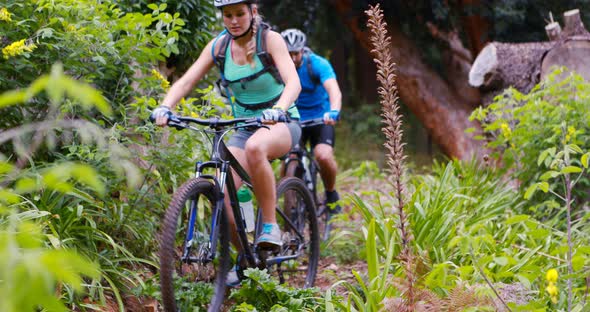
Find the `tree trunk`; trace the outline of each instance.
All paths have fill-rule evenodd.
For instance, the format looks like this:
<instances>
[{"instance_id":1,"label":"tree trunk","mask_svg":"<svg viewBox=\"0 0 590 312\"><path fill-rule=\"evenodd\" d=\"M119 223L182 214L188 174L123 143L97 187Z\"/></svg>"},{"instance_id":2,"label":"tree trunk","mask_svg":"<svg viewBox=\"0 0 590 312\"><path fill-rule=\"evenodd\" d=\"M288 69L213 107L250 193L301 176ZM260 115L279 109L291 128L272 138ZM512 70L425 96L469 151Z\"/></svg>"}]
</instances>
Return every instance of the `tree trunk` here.
<instances>
[{"instance_id":1,"label":"tree trunk","mask_svg":"<svg viewBox=\"0 0 590 312\"><path fill-rule=\"evenodd\" d=\"M463 29L465 30L469 45L472 55L477 55L484 47L486 43L489 40L487 36L489 25L488 21L479 14L479 11L483 11L482 5L480 0L459 0L460 12L462 12L462 19Z\"/></svg>"},{"instance_id":2,"label":"tree trunk","mask_svg":"<svg viewBox=\"0 0 590 312\"><path fill-rule=\"evenodd\" d=\"M472 66L469 76L469 84L483 91L483 102L485 106L492 101L493 97L503 90L509 87L513 87L523 93L527 93L540 81L541 67L541 63L544 53L554 45L554 42L539 42L515 44L509 43L491 42L480 52Z\"/></svg>"},{"instance_id":3,"label":"tree trunk","mask_svg":"<svg viewBox=\"0 0 590 312\"><path fill-rule=\"evenodd\" d=\"M440 40L446 44L446 48L442 54L442 59L445 70L446 77L452 77L452 79L447 79L449 85L459 97L462 102L471 104L474 108L480 105L481 99L479 90L470 86L468 82L469 73L473 59L471 51L465 48L459 37L459 33L455 30L447 32L439 30L434 24L427 22L427 26L430 32L433 37Z\"/></svg>"},{"instance_id":4,"label":"tree trunk","mask_svg":"<svg viewBox=\"0 0 590 312\"><path fill-rule=\"evenodd\" d=\"M578 10L572 10L564 13L564 26L563 31L557 22L551 21L545 28L550 42L510 43L491 42L480 52L472 66L469 75L469 82L472 86L480 88L483 94L483 105L489 104L495 96L508 87L513 87L523 93L527 93L549 73L553 70L553 66L564 66L571 70L575 71L586 79L590 80L590 35L581 21Z\"/></svg>"},{"instance_id":5,"label":"tree trunk","mask_svg":"<svg viewBox=\"0 0 590 312\"><path fill-rule=\"evenodd\" d=\"M554 66L564 66L574 71L583 77L588 81L590 81L590 36L586 37L576 37L566 40L549 51L546 54L542 61L541 68L541 76L544 77L553 70Z\"/></svg>"},{"instance_id":6,"label":"tree trunk","mask_svg":"<svg viewBox=\"0 0 590 312\"><path fill-rule=\"evenodd\" d=\"M399 95L401 99L419 119L433 139L441 148L444 153L450 157L466 160L476 155L483 150L483 143L475 140L469 135L464 132L467 128L478 126L474 123L469 122L468 118L471 112L471 105L462 102L460 98L438 74L421 60L421 53L413 43L398 28L388 25L388 32L392 40L391 45L393 59L397 65L397 81ZM354 15L351 0L331 0L332 5L345 24L352 32L355 38L368 52L372 49L368 33L360 27L359 16Z\"/></svg>"}]
</instances>

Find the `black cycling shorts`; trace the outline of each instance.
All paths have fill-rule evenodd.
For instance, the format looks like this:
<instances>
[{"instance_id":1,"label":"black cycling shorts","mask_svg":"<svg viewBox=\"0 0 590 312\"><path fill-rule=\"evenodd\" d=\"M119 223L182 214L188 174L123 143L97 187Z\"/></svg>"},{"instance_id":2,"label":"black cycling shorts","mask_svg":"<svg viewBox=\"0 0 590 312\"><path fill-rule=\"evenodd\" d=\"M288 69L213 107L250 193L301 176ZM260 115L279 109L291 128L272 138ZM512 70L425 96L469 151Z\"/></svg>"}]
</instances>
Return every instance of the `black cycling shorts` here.
<instances>
[{"instance_id":1,"label":"black cycling shorts","mask_svg":"<svg viewBox=\"0 0 590 312\"><path fill-rule=\"evenodd\" d=\"M329 145L333 147L335 146L335 129L333 125L322 124L309 127L302 128L302 134L301 139L304 144L309 141L312 148L314 148L317 144L321 143Z\"/></svg>"}]
</instances>

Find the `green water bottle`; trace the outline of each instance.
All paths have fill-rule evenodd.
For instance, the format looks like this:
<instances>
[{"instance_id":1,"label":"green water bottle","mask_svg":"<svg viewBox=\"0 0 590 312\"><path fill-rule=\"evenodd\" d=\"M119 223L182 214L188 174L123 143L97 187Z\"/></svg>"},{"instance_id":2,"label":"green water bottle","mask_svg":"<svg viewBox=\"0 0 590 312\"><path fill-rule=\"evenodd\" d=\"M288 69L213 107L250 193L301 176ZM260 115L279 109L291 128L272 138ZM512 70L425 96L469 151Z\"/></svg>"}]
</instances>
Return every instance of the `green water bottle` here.
<instances>
[{"instance_id":1,"label":"green water bottle","mask_svg":"<svg viewBox=\"0 0 590 312\"><path fill-rule=\"evenodd\" d=\"M237 195L242 214L246 225L246 231L251 233L254 229L254 210L252 200L252 195L250 191L247 187L243 186L238 190Z\"/></svg>"}]
</instances>

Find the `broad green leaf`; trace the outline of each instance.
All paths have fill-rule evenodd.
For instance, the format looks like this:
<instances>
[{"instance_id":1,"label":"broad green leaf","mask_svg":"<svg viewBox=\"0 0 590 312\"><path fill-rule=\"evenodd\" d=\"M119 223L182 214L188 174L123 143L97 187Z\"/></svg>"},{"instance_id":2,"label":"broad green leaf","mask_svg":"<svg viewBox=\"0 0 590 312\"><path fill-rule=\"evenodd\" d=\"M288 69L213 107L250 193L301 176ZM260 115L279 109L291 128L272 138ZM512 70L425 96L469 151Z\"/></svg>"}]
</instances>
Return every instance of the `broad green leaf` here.
<instances>
[{"instance_id":1,"label":"broad green leaf","mask_svg":"<svg viewBox=\"0 0 590 312\"><path fill-rule=\"evenodd\" d=\"M494 260L498 265L503 266L507 265L508 263L508 258L504 257L495 257Z\"/></svg>"},{"instance_id":2,"label":"broad green leaf","mask_svg":"<svg viewBox=\"0 0 590 312\"><path fill-rule=\"evenodd\" d=\"M577 173L582 172L582 169L576 166L565 166L561 171L561 173L566 174L573 173Z\"/></svg>"},{"instance_id":3,"label":"broad green leaf","mask_svg":"<svg viewBox=\"0 0 590 312\"><path fill-rule=\"evenodd\" d=\"M82 164L77 164L72 167L71 174L77 181L86 185L90 187L99 194L104 195L106 190L105 186L99 178L99 174L90 166Z\"/></svg>"},{"instance_id":4,"label":"broad green leaf","mask_svg":"<svg viewBox=\"0 0 590 312\"><path fill-rule=\"evenodd\" d=\"M2 202L10 204L15 204L20 202L21 201L21 197L13 192L9 191L10 190L2 189L0 187L0 203Z\"/></svg>"},{"instance_id":5,"label":"broad green leaf","mask_svg":"<svg viewBox=\"0 0 590 312\"><path fill-rule=\"evenodd\" d=\"M578 271L582 270L584 267L585 261L585 257L580 255L577 255L572 258L572 262L573 270L577 272Z\"/></svg>"},{"instance_id":6,"label":"broad green leaf","mask_svg":"<svg viewBox=\"0 0 590 312\"><path fill-rule=\"evenodd\" d=\"M538 183L539 185L539 190L540 188L543 192L547 193L549 190L549 184L546 182L540 182Z\"/></svg>"},{"instance_id":7,"label":"broad green leaf","mask_svg":"<svg viewBox=\"0 0 590 312\"><path fill-rule=\"evenodd\" d=\"M551 170L544 173L539 179L543 181L546 181L552 178L554 178L560 175L560 172L555 171Z\"/></svg>"},{"instance_id":8,"label":"broad green leaf","mask_svg":"<svg viewBox=\"0 0 590 312\"><path fill-rule=\"evenodd\" d=\"M531 285L531 281L525 276L520 274L515 274L515 277L524 285L526 289L530 289Z\"/></svg>"},{"instance_id":9,"label":"broad green leaf","mask_svg":"<svg viewBox=\"0 0 590 312\"><path fill-rule=\"evenodd\" d=\"M37 179L29 178L21 178L16 182L15 186L15 190L19 193L28 193L37 190L39 186L38 181Z\"/></svg>"},{"instance_id":10,"label":"broad green leaf","mask_svg":"<svg viewBox=\"0 0 590 312\"><path fill-rule=\"evenodd\" d=\"M4 162L0 161L0 174L5 174L10 172L14 169L14 165L11 164L7 162Z\"/></svg>"},{"instance_id":11,"label":"broad green leaf","mask_svg":"<svg viewBox=\"0 0 590 312\"><path fill-rule=\"evenodd\" d=\"M572 154L583 153L583 151L578 145L574 144L571 144L567 145L567 147Z\"/></svg>"},{"instance_id":12,"label":"broad green leaf","mask_svg":"<svg viewBox=\"0 0 590 312\"><path fill-rule=\"evenodd\" d=\"M528 215L516 215L507 219L505 222L506 225L510 225L524 221L529 219L531 217Z\"/></svg>"},{"instance_id":13,"label":"broad green leaf","mask_svg":"<svg viewBox=\"0 0 590 312\"><path fill-rule=\"evenodd\" d=\"M581 159L581 163L584 168L588 168L589 162L590 153L586 153L582 155Z\"/></svg>"},{"instance_id":14,"label":"broad green leaf","mask_svg":"<svg viewBox=\"0 0 590 312\"><path fill-rule=\"evenodd\" d=\"M544 150L539 156L537 161L537 165L540 166L547 157L549 155L549 151L548 150Z\"/></svg>"},{"instance_id":15,"label":"broad green leaf","mask_svg":"<svg viewBox=\"0 0 590 312\"><path fill-rule=\"evenodd\" d=\"M538 187L538 185L539 184L535 183L533 184L527 188L526 193L525 191L524 199L530 199L532 196L536 191Z\"/></svg>"},{"instance_id":16,"label":"broad green leaf","mask_svg":"<svg viewBox=\"0 0 590 312\"><path fill-rule=\"evenodd\" d=\"M27 98L27 93L26 91L18 90L11 90L13 91L8 91L0 95L0 108L2 108L21 103L25 102Z\"/></svg>"},{"instance_id":17,"label":"broad green leaf","mask_svg":"<svg viewBox=\"0 0 590 312\"><path fill-rule=\"evenodd\" d=\"M68 77L62 77L61 82L65 90L72 98L77 100L81 102L84 107L88 109L94 106L102 113L107 116L111 116L112 112L111 108L105 99L100 92L88 85L77 81Z\"/></svg>"}]
</instances>

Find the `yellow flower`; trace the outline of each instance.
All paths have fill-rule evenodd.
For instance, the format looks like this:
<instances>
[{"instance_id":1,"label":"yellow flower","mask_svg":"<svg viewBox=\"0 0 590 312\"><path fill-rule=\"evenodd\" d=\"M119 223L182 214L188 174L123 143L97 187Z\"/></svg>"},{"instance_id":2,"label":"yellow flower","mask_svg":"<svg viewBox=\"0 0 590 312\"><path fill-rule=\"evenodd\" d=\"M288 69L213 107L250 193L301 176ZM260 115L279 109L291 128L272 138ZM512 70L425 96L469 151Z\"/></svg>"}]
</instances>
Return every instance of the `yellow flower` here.
<instances>
[{"instance_id":1,"label":"yellow flower","mask_svg":"<svg viewBox=\"0 0 590 312\"><path fill-rule=\"evenodd\" d=\"M558 277L558 271L555 269L551 269L547 271L546 276L547 281L554 283L557 281Z\"/></svg>"},{"instance_id":2,"label":"yellow flower","mask_svg":"<svg viewBox=\"0 0 590 312\"><path fill-rule=\"evenodd\" d=\"M558 292L558 288L556 287L554 283L550 282L548 286L546 288L547 293L552 297L554 297L556 296Z\"/></svg>"},{"instance_id":3,"label":"yellow flower","mask_svg":"<svg viewBox=\"0 0 590 312\"><path fill-rule=\"evenodd\" d=\"M501 125L501 129L503 136L507 139L509 139L511 136L511 130L507 123L502 123Z\"/></svg>"},{"instance_id":4,"label":"yellow flower","mask_svg":"<svg viewBox=\"0 0 590 312\"><path fill-rule=\"evenodd\" d=\"M34 44L25 44L25 39L21 39L23 40L13 42L13 43L7 46L2 49L2 52L5 59L23 54L25 52L31 52L38 47Z\"/></svg>"},{"instance_id":5,"label":"yellow flower","mask_svg":"<svg viewBox=\"0 0 590 312\"><path fill-rule=\"evenodd\" d=\"M574 128L576 127L570 126L568 127L568 131L567 131L569 135L571 135L575 134L576 129Z\"/></svg>"},{"instance_id":6,"label":"yellow flower","mask_svg":"<svg viewBox=\"0 0 590 312\"><path fill-rule=\"evenodd\" d=\"M161 81L161 85L163 89L167 89L170 85L169 81L157 70L156 69L152 69L151 74L152 72L152 76L153 76Z\"/></svg>"},{"instance_id":7,"label":"yellow flower","mask_svg":"<svg viewBox=\"0 0 590 312\"><path fill-rule=\"evenodd\" d=\"M5 8L1 8L0 11L0 19L1 21L5 21L9 22L12 21L11 18L11 13Z\"/></svg>"}]
</instances>

